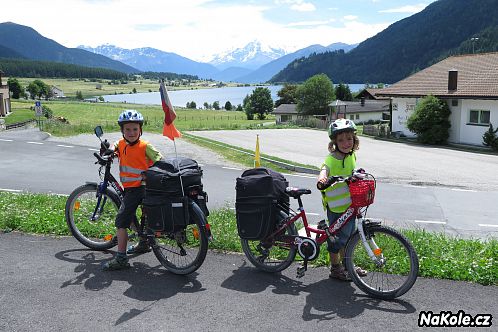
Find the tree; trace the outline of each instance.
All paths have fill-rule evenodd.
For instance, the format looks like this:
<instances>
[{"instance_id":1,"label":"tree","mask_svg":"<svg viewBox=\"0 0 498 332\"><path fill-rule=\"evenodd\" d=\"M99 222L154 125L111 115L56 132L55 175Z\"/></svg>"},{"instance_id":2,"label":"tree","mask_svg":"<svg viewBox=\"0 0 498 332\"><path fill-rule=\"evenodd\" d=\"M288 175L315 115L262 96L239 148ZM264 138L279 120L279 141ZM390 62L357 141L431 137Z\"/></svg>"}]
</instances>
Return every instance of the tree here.
<instances>
[{"instance_id":1,"label":"tree","mask_svg":"<svg viewBox=\"0 0 498 332\"><path fill-rule=\"evenodd\" d=\"M7 80L7 84L9 88L9 90L12 94L12 98L14 99L18 99L24 94L24 90L17 79L15 78L10 78Z\"/></svg>"},{"instance_id":2,"label":"tree","mask_svg":"<svg viewBox=\"0 0 498 332\"><path fill-rule=\"evenodd\" d=\"M235 110L235 111L239 112L243 112L243 108L241 104L238 104Z\"/></svg>"},{"instance_id":3,"label":"tree","mask_svg":"<svg viewBox=\"0 0 498 332\"><path fill-rule=\"evenodd\" d=\"M498 138L496 135L497 131L498 133L498 128L493 130L493 126L490 122L489 130L484 133L483 138L483 145L487 146L491 148L495 151L498 151Z\"/></svg>"},{"instance_id":4,"label":"tree","mask_svg":"<svg viewBox=\"0 0 498 332\"><path fill-rule=\"evenodd\" d=\"M29 83L26 89L29 93L32 100L33 99L34 100L40 93L40 86L33 81Z\"/></svg>"},{"instance_id":5,"label":"tree","mask_svg":"<svg viewBox=\"0 0 498 332\"><path fill-rule=\"evenodd\" d=\"M297 106L297 112L304 114L319 114L324 115L328 114L329 105L334 99L334 89L332 81L324 74L320 74L313 76L304 82L304 84L298 87L297 92L298 99Z\"/></svg>"},{"instance_id":6,"label":"tree","mask_svg":"<svg viewBox=\"0 0 498 332\"><path fill-rule=\"evenodd\" d=\"M407 120L407 128L414 133L417 134L417 140L425 144L445 144L449 136L449 129L451 126L449 119L451 112L448 105L445 101L440 100L434 96L430 95L421 100L414 111Z\"/></svg>"},{"instance_id":7,"label":"tree","mask_svg":"<svg viewBox=\"0 0 498 332\"><path fill-rule=\"evenodd\" d=\"M213 107L215 110L219 110L220 109L219 102L220 101L217 101L213 102Z\"/></svg>"},{"instance_id":8,"label":"tree","mask_svg":"<svg viewBox=\"0 0 498 332\"><path fill-rule=\"evenodd\" d=\"M341 83L335 87L335 93L336 99L344 101L352 101L353 99L352 93L351 92L349 86L342 83Z\"/></svg>"},{"instance_id":9,"label":"tree","mask_svg":"<svg viewBox=\"0 0 498 332\"><path fill-rule=\"evenodd\" d=\"M84 98L83 95L81 91L76 91L76 99L81 100L85 99Z\"/></svg>"},{"instance_id":10,"label":"tree","mask_svg":"<svg viewBox=\"0 0 498 332\"><path fill-rule=\"evenodd\" d=\"M196 109L197 107L195 102L193 101L189 102L187 102L186 106L187 108Z\"/></svg>"},{"instance_id":11,"label":"tree","mask_svg":"<svg viewBox=\"0 0 498 332\"><path fill-rule=\"evenodd\" d=\"M252 94L245 97L249 100L244 99L244 109L247 114L251 113L253 117L256 113L259 120L265 119L267 114L273 111L273 101L271 97L271 92L268 88L258 87L253 90ZM248 120L250 116L248 115Z\"/></svg>"},{"instance_id":12,"label":"tree","mask_svg":"<svg viewBox=\"0 0 498 332\"><path fill-rule=\"evenodd\" d=\"M208 102L204 102L203 106L204 106L205 109L209 109L210 108L210 104L209 106Z\"/></svg>"},{"instance_id":13,"label":"tree","mask_svg":"<svg viewBox=\"0 0 498 332\"><path fill-rule=\"evenodd\" d=\"M275 107L277 107L282 104L296 104L297 102L297 90L298 86L297 85L289 84L285 84L284 87L277 92L277 96L280 98L275 102Z\"/></svg>"},{"instance_id":14,"label":"tree","mask_svg":"<svg viewBox=\"0 0 498 332\"><path fill-rule=\"evenodd\" d=\"M232 105L230 101L227 101L225 104L224 108L228 111L232 110Z\"/></svg>"},{"instance_id":15,"label":"tree","mask_svg":"<svg viewBox=\"0 0 498 332\"><path fill-rule=\"evenodd\" d=\"M243 104L242 108L246 115L247 120L253 120L254 118L254 116L251 105L250 97L251 96L247 95L246 96L243 100Z\"/></svg>"}]
</instances>

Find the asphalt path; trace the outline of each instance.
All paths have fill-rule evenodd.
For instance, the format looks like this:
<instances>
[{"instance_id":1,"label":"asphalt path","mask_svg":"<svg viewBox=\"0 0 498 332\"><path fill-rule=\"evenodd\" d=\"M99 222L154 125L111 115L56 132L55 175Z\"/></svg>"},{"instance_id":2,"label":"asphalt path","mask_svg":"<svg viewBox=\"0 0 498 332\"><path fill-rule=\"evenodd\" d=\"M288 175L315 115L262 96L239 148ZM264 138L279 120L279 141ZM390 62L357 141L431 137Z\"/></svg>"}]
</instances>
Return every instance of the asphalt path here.
<instances>
[{"instance_id":1,"label":"asphalt path","mask_svg":"<svg viewBox=\"0 0 498 332\"><path fill-rule=\"evenodd\" d=\"M396 180L396 172L393 178L383 177L378 178L378 186L375 204L369 208L368 217L402 227L422 228L431 231L442 231L456 236L486 238L498 236L498 191L490 190L465 189L446 185L424 185L408 181L400 182ZM34 129L0 133L0 149L2 153L2 161L0 165L0 190L39 192L68 195L72 190L88 181L99 182L98 170L93 153L97 151L98 141L94 135L82 135L66 138L55 138ZM225 206L233 208L235 197L235 179L243 172L243 167L226 161L217 155L181 140L176 140L177 150L180 155L186 155L199 161L204 171L203 183L209 195L209 208L213 209ZM320 195L316 189L311 194L302 198L310 220L313 224L324 217ZM291 186L309 188L314 188L316 176L301 174L285 174ZM166 156L175 155L173 143L159 135L145 134L145 138L150 140ZM106 133L105 137L112 141L119 139L119 133ZM218 140L224 140L224 135L234 135L229 131L218 134ZM397 148L402 145L380 141L380 145L388 143L390 147ZM317 133L316 131L304 130L303 136ZM462 172L462 177L466 178L471 177L471 172ZM414 150L412 154L415 160L418 151ZM280 130L267 130L274 133ZM477 157L496 157L478 155ZM287 159L295 158L290 154ZM282 137L276 141L284 141ZM293 201L294 208L298 205Z\"/></svg>"},{"instance_id":2,"label":"asphalt path","mask_svg":"<svg viewBox=\"0 0 498 332\"><path fill-rule=\"evenodd\" d=\"M438 313L450 311L456 315L460 310L469 315L493 314L492 326L485 331L496 330L498 288L453 281L419 278L412 289L398 300L382 301L367 297L354 284L329 279L326 268L311 268L302 279L296 279L296 264L281 273L267 275L253 268L243 255L209 252L205 262L198 271L188 276L173 275L160 266L152 253L130 258L131 268L125 271L103 272L100 267L102 262L111 258L113 252L96 252L85 249L72 237L59 238L15 233L0 234L1 271L0 276L0 331L309 331L419 331L417 324L421 311ZM469 331L469 328L452 328L457 331Z\"/></svg>"}]
</instances>

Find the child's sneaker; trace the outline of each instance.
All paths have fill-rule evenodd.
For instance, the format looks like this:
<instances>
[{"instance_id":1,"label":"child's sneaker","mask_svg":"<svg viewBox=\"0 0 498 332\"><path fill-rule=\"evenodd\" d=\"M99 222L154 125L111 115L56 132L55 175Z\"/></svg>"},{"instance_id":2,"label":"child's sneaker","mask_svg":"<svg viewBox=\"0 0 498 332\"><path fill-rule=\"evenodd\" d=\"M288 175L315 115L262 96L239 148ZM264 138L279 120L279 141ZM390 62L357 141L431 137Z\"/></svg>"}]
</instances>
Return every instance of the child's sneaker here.
<instances>
[{"instance_id":1,"label":"child's sneaker","mask_svg":"<svg viewBox=\"0 0 498 332\"><path fill-rule=\"evenodd\" d=\"M348 273L345 268L341 265L339 265L336 267L332 266L330 270L329 278L338 279L344 281L351 281L351 279Z\"/></svg>"},{"instance_id":2,"label":"child's sneaker","mask_svg":"<svg viewBox=\"0 0 498 332\"><path fill-rule=\"evenodd\" d=\"M134 245L130 245L127 250L127 254L141 254L146 253L151 251L149 244L145 241L138 241L140 242Z\"/></svg>"},{"instance_id":3,"label":"child's sneaker","mask_svg":"<svg viewBox=\"0 0 498 332\"><path fill-rule=\"evenodd\" d=\"M358 266L355 266L355 270L358 276L363 277L367 276L368 273L367 270L365 270Z\"/></svg>"},{"instance_id":4,"label":"child's sneaker","mask_svg":"<svg viewBox=\"0 0 498 332\"><path fill-rule=\"evenodd\" d=\"M105 271L109 271L120 270L125 269L130 267L130 265L128 261L128 258L124 258L114 257L113 259L103 264L102 269Z\"/></svg>"}]
</instances>

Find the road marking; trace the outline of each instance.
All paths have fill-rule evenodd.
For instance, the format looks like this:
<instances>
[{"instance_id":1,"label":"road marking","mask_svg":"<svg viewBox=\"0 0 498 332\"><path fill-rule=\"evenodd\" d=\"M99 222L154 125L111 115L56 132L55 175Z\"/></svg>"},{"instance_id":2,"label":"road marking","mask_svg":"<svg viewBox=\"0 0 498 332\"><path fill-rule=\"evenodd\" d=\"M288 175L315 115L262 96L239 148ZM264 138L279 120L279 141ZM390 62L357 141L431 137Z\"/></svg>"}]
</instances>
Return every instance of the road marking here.
<instances>
[{"instance_id":1,"label":"road marking","mask_svg":"<svg viewBox=\"0 0 498 332\"><path fill-rule=\"evenodd\" d=\"M403 185L403 187L412 188L416 188L425 189L428 188L424 186L408 185Z\"/></svg>"},{"instance_id":2,"label":"road marking","mask_svg":"<svg viewBox=\"0 0 498 332\"><path fill-rule=\"evenodd\" d=\"M479 226L484 227L494 227L498 228L498 225L494 224L478 224Z\"/></svg>"},{"instance_id":3,"label":"road marking","mask_svg":"<svg viewBox=\"0 0 498 332\"><path fill-rule=\"evenodd\" d=\"M0 191L9 192L22 192L22 190L9 189L1 188L0 187Z\"/></svg>"},{"instance_id":4,"label":"road marking","mask_svg":"<svg viewBox=\"0 0 498 332\"><path fill-rule=\"evenodd\" d=\"M243 169L231 167L221 167L221 168L231 170L235 170L240 171Z\"/></svg>"},{"instance_id":5,"label":"road marking","mask_svg":"<svg viewBox=\"0 0 498 332\"><path fill-rule=\"evenodd\" d=\"M31 144L35 144L40 145L45 144L41 142L35 142L29 141L25 143Z\"/></svg>"},{"instance_id":6,"label":"road marking","mask_svg":"<svg viewBox=\"0 0 498 332\"><path fill-rule=\"evenodd\" d=\"M0 141L11 142L14 140L8 139L0 139Z\"/></svg>"},{"instance_id":7,"label":"road marking","mask_svg":"<svg viewBox=\"0 0 498 332\"><path fill-rule=\"evenodd\" d=\"M89 148L87 149L90 151L95 151L99 152L100 150L99 149Z\"/></svg>"},{"instance_id":8,"label":"road marking","mask_svg":"<svg viewBox=\"0 0 498 332\"><path fill-rule=\"evenodd\" d=\"M319 216L322 214L318 213L306 212L306 215Z\"/></svg>"},{"instance_id":9,"label":"road marking","mask_svg":"<svg viewBox=\"0 0 498 332\"><path fill-rule=\"evenodd\" d=\"M74 148L74 146L64 145L58 144L57 146L61 147L70 148Z\"/></svg>"},{"instance_id":10,"label":"road marking","mask_svg":"<svg viewBox=\"0 0 498 332\"><path fill-rule=\"evenodd\" d=\"M308 178L317 178L317 176L302 174L287 174L285 175L297 177Z\"/></svg>"},{"instance_id":11,"label":"road marking","mask_svg":"<svg viewBox=\"0 0 498 332\"><path fill-rule=\"evenodd\" d=\"M464 189L454 188L450 189L453 191L466 192L477 192L476 190Z\"/></svg>"},{"instance_id":12,"label":"road marking","mask_svg":"<svg viewBox=\"0 0 498 332\"><path fill-rule=\"evenodd\" d=\"M446 222L444 221L427 220L414 220L415 223L419 223L436 224L446 224Z\"/></svg>"}]
</instances>

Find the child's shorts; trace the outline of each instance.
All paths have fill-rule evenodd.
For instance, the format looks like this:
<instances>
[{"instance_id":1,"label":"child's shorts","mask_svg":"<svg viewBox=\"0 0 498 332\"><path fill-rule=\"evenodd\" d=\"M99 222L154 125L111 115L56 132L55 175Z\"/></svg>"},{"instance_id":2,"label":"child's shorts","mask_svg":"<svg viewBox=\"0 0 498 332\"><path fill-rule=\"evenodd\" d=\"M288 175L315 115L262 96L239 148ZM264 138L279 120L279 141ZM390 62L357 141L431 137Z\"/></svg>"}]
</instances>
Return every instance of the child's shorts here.
<instances>
[{"instance_id":1,"label":"child's shorts","mask_svg":"<svg viewBox=\"0 0 498 332\"><path fill-rule=\"evenodd\" d=\"M355 225L355 216L353 216L339 231L337 235L338 239L333 243L327 238L327 250L332 253L338 253L340 249L344 248L349 238L354 232L356 228ZM327 209L327 217L330 225L334 223L343 213L338 213L332 212Z\"/></svg>"},{"instance_id":2,"label":"child's shorts","mask_svg":"<svg viewBox=\"0 0 498 332\"><path fill-rule=\"evenodd\" d=\"M145 195L145 186L141 186L139 187L125 188L125 192L123 200L117 214L115 224L116 228L128 228L131 224L132 220L137 221L136 212L137 208L142 202Z\"/></svg>"}]
</instances>

